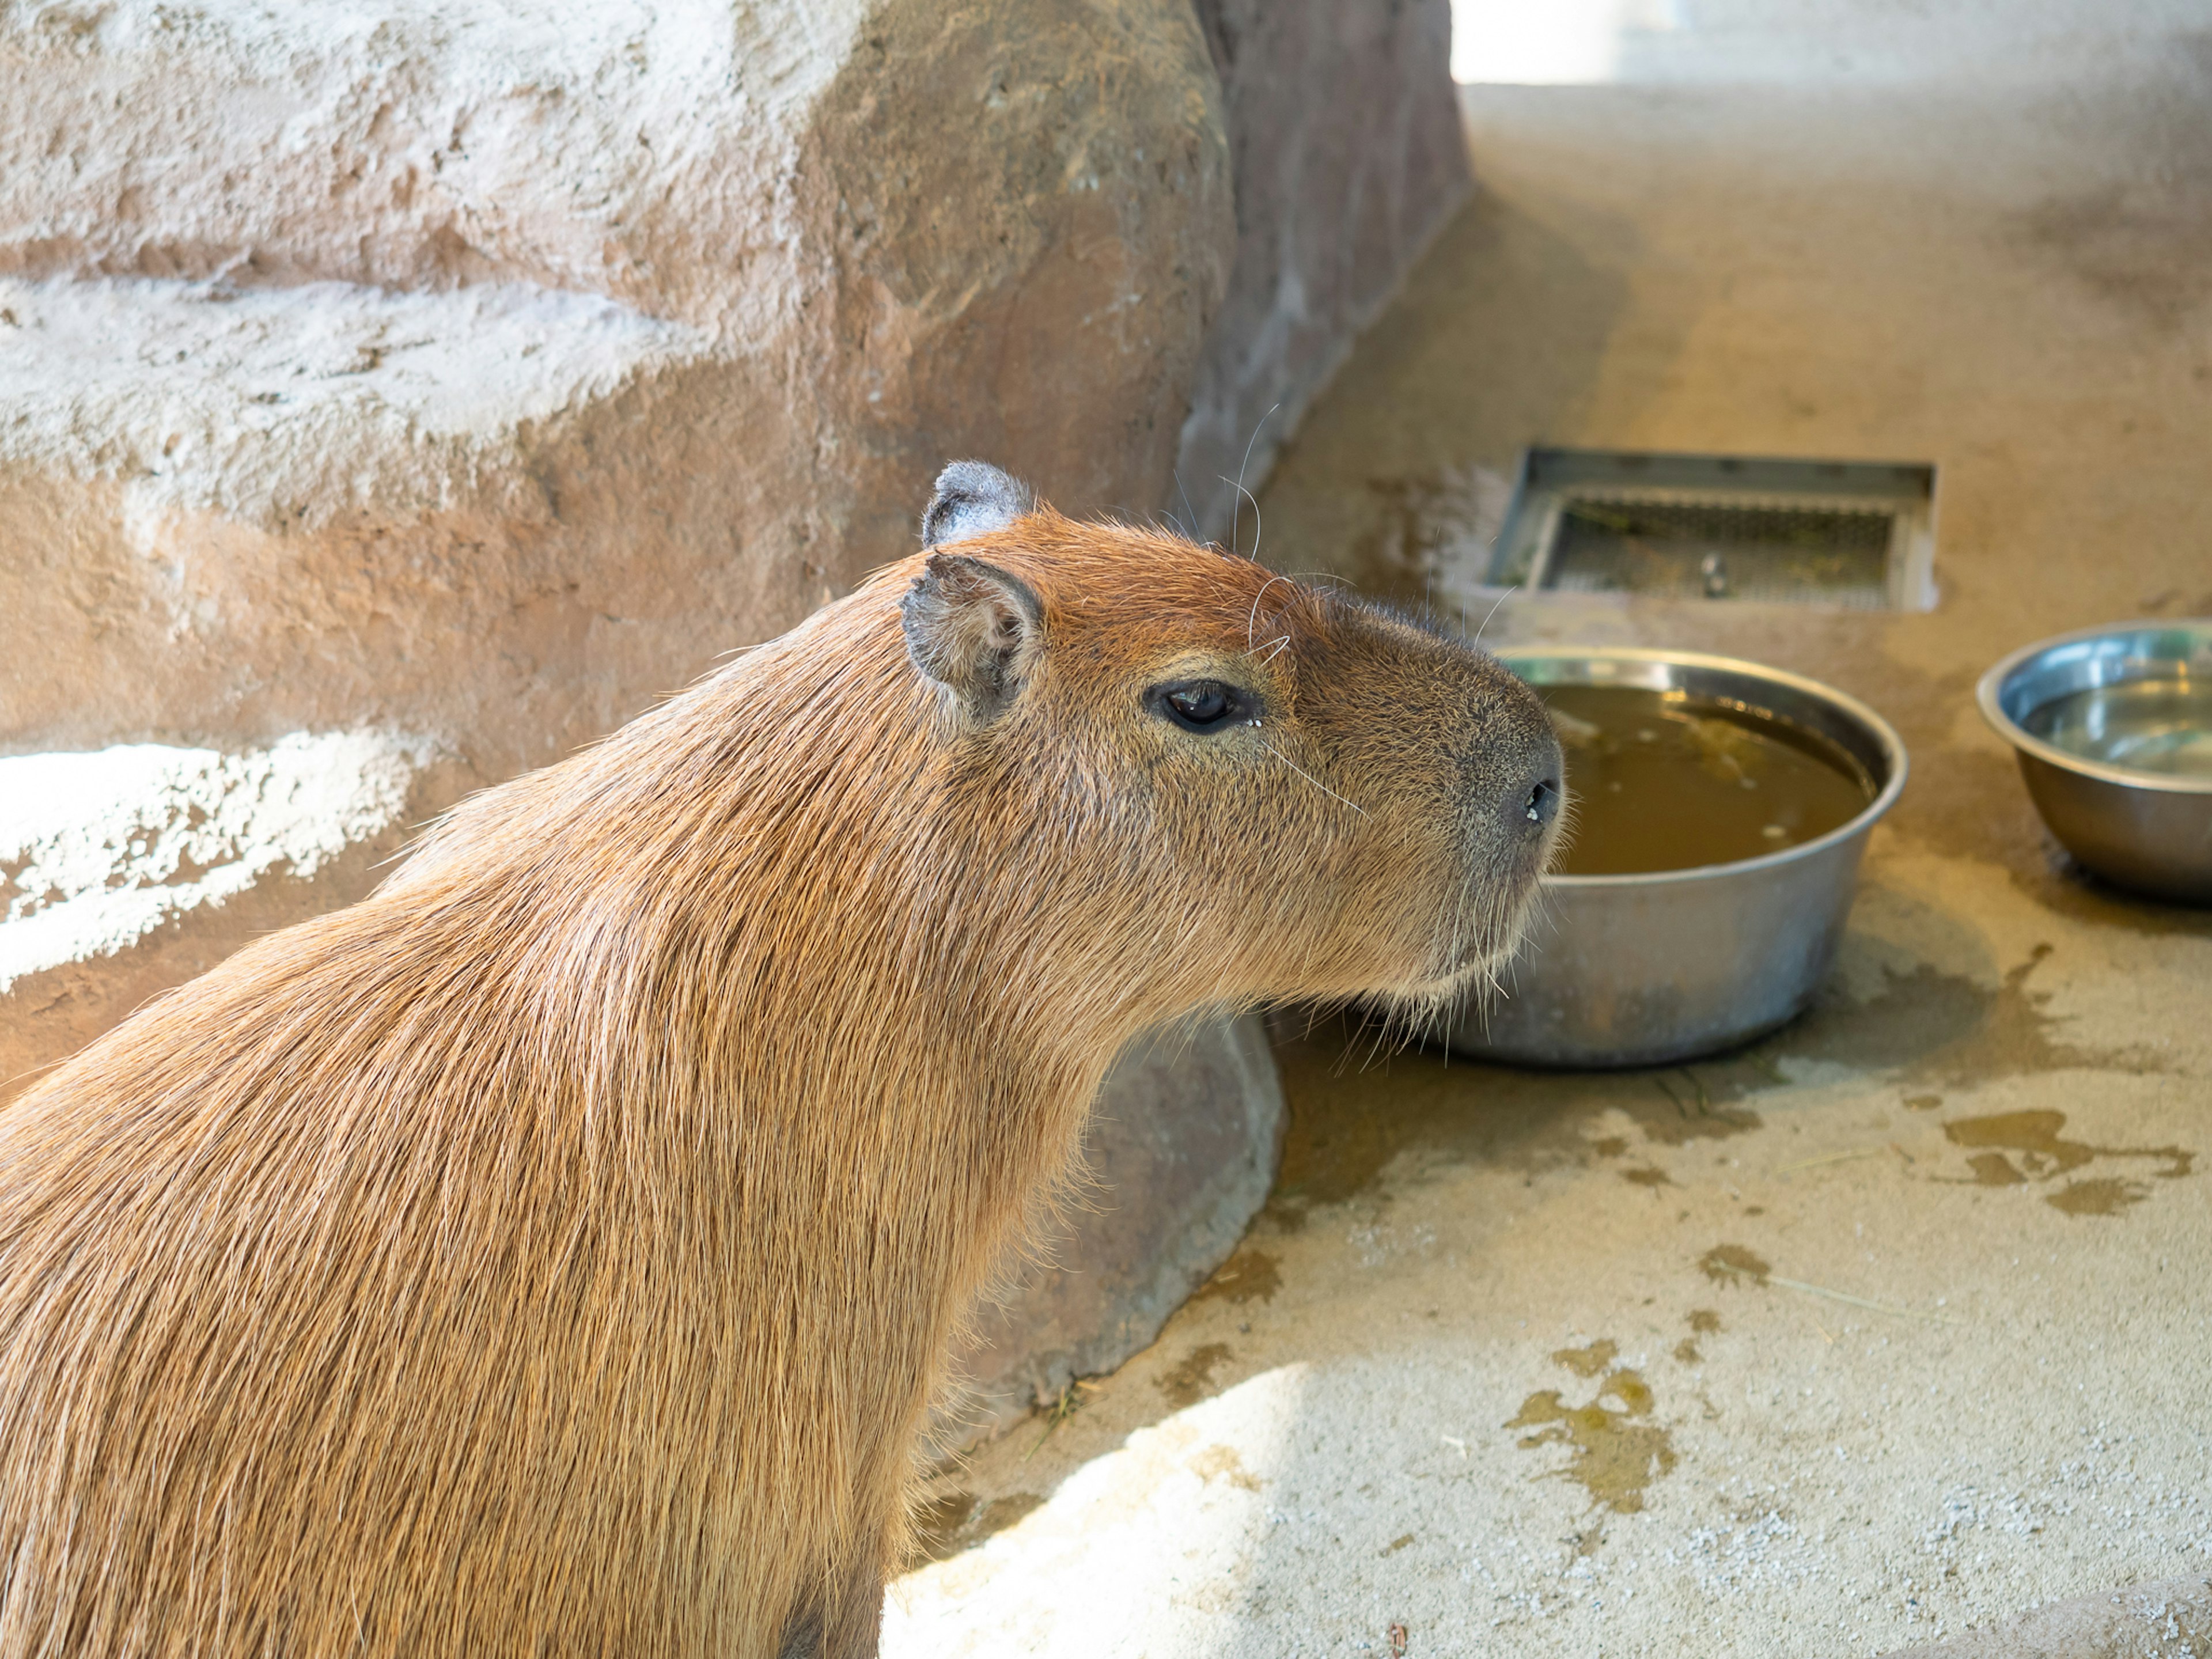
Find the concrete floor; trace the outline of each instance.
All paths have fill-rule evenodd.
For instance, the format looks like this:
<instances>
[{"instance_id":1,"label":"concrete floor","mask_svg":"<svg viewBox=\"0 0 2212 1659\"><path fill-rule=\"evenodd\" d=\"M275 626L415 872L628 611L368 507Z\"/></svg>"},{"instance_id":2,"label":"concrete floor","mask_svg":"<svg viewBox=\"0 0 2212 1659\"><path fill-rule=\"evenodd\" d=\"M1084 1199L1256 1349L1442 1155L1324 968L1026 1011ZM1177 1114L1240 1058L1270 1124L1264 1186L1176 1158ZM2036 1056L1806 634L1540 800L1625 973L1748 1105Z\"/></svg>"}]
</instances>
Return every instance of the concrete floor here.
<instances>
[{"instance_id":1,"label":"concrete floor","mask_svg":"<svg viewBox=\"0 0 2212 1659\"><path fill-rule=\"evenodd\" d=\"M1263 558L1456 607L1482 604L1467 562L1528 441L1929 460L1941 466L1936 611L1897 616L1514 597L1486 636L1679 643L1779 662L1838 684L1885 712L1913 750L1913 782L1874 843L1836 978L1813 1015L1745 1055L1661 1073L1537 1076L1410 1053L1378 1060L1335 1025L1283 1036L1295 1121L1276 1195L1235 1260L1143 1356L938 1483L940 1559L894 1587L889 1654L1809 1656L1877 1653L1957 1633L2050 1600L2212 1573L2212 1218L2198 1155L2212 1152L2212 914L2136 902L2084 881L2054 853L1970 692L1988 661L2038 635L2126 615L2212 615L2212 132L2203 52L2151 78L1973 96L1955 87L1486 88L1468 94L1482 197L1453 225L1315 412L1264 496ZM2171 1618L2118 1651L2202 1652Z\"/></svg>"}]
</instances>

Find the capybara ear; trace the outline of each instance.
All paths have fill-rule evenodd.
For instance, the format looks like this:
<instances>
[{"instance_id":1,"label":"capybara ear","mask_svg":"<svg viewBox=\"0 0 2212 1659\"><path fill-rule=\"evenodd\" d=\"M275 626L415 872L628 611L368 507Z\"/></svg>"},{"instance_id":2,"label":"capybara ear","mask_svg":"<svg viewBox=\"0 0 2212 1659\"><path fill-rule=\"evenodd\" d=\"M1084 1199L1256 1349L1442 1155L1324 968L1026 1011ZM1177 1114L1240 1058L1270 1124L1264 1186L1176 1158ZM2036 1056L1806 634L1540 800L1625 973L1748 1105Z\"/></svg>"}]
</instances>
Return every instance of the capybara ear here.
<instances>
[{"instance_id":1,"label":"capybara ear","mask_svg":"<svg viewBox=\"0 0 2212 1659\"><path fill-rule=\"evenodd\" d=\"M939 476L921 525L924 547L939 547L1006 527L1032 510L1035 498L1028 487L986 462L957 461L946 465Z\"/></svg>"},{"instance_id":2,"label":"capybara ear","mask_svg":"<svg viewBox=\"0 0 2212 1659\"><path fill-rule=\"evenodd\" d=\"M1011 573L968 555L931 554L924 571L901 600L903 630L910 658L920 672L950 693L964 717L977 723L989 722L1013 700L1043 647L1043 612L1037 595L1025 581Z\"/></svg>"}]
</instances>

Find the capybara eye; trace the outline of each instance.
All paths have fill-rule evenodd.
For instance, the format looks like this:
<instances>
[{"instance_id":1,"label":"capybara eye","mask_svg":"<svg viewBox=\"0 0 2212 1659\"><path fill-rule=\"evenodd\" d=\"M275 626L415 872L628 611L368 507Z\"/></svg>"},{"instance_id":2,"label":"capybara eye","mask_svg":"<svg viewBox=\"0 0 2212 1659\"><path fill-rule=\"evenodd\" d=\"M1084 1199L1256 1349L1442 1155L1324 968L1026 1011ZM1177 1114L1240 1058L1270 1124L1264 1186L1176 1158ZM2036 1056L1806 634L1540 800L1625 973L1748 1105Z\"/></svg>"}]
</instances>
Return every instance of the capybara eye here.
<instances>
[{"instance_id":1,"label":"capybara eye","mask_svg":"<svg viewBox=\"0 0 2212 1659\"><path fill-rule=\"evenodd\" d=\"M1190 732L1209 735L1236 725L1256 723L1256 702L1247 693L1218 681L1200 680L1157 687L1147 694L1146 702L1152 711Z\"/></svg>"}]
</instances>

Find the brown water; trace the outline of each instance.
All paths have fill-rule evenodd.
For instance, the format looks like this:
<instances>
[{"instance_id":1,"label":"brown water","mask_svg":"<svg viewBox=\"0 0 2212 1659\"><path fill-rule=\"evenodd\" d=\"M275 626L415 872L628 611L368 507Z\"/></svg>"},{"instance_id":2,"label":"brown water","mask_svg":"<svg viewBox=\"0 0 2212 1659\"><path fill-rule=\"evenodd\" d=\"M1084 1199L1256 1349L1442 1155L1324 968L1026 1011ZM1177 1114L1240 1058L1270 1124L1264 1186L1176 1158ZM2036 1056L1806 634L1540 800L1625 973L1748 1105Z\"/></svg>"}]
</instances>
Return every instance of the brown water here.
<instances>
[{"instance_id":1,"label":"brown water","mask_svg":"<svg viewBox=\"0 0 2212 1659\"><path fill-rule=\"evenodd\" d=\"M2083 690L2058 698L2032 711L2021 723L2029 732L2069 751L2098 762L2178 777L2212 778L2212 681L2201 677L2179 677Z\"/></svg>"},{"instance_id":2,"label":"brown water","mask_svg":"<svg viewBox=\"0 0 2212 1659\"><path fill-rule=\"evenodd\" d=\"M1567 876L1650 872L1738 861L1802 845L1845 823L1866 806L1876 791L1850 756L1820 735L1735 704L1630 687L1535 686L1552 714L1565 751L1567 781L1575 805L1571 838L1555 869Z\"/></svg>"},{"instance_id":3,"label":"brown water","mask_svg":"<svg viewBox=\"0 0 2212 1659\"><path fill-rule=\"evenodd\" d=\"M1582 1484L1596 1504L1621 1515L1640 1511L1651 1481L1674 1469L1678 1461L1668 1429L1638 1420L1650 1416L1655 1401L1653 1391L1639 1371L1613 1364L1620 1352L1614 1340L1602 1340L1584 1348L1554 1351L1551 1359L1581 1377L1600 1379L1593 1399L1583 1407L1567 1407L1559 1390L1546 1389L1526 1396L1517 1414L1503 1426L1536 1430L1516 1442L1522 1450L1564 1445L1571 1454L1568 1463L1551 1473Z\"/></svg>"}]
</instances>

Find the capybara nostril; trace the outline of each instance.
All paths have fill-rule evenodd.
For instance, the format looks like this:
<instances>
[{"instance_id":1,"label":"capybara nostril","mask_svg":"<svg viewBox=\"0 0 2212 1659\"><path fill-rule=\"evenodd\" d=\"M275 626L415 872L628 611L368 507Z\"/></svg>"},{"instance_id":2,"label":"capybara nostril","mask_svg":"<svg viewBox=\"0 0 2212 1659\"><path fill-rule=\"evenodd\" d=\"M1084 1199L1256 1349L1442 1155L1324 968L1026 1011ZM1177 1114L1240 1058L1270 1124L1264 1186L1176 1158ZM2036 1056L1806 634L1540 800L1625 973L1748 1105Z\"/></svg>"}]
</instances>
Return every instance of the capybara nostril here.
<instances>
[{"instance_id":1,"label":"capybara nostril","mask_svg":"<svg viewBox=\"0 0 2212 1659\"><path fill-rule=\"evenodd\" d=\"M1562 800L1562 792L1556 778L1544 778L1535 782L1530 789L1524 803L1523 816L1529 833L1534 833L1549 824L1557 815Z\"/></svg>"}]
</instances>

